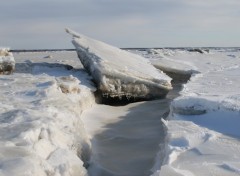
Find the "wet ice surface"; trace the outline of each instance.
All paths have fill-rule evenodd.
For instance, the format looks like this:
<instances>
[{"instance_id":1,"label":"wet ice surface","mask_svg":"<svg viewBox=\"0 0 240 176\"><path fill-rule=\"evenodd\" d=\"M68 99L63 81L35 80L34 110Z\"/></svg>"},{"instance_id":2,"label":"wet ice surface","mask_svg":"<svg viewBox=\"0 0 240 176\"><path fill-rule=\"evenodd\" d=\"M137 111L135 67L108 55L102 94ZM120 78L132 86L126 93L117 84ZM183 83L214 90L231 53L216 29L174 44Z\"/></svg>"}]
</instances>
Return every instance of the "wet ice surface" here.
<instances>
[{"instance_id":1,"label":"wet ice surface","mask_svg":"<svg viewBox=\"0 0 240 176\"><path fill-rule=\"evenodd\" d=\"M90 175L95 176L106 175L121 175L142 176L151 174L151 169L154 165L156 156L159 150L159 144L163 143L165 138L164 127L160 119L168 114L170 100L166 99L164 100L160 100L145 102L135 103L124 106L117 107L102 105L96 105L91 109L84 112L82 117L87 131L90 135L93 146L93 152L91 164L88 170Z\"/></svg>"}]
</instances>

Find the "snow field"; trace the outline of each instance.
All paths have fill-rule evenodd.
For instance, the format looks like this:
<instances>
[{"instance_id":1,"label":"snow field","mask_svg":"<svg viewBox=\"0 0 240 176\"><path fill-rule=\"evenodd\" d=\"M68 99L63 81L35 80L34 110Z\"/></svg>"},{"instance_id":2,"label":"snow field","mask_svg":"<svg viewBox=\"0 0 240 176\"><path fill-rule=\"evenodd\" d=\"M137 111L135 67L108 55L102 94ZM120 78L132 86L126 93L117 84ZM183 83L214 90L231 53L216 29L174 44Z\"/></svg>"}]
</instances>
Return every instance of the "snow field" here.
<instances>
[{"instance_id":1,"label":"snow field","mask_svg":"<svg viewBox=\"0 0 240 176\"><path fill-rule=\"evenodd\" d=\"M181 92L181 96L175 99L171 105L171 112L169 116L168 121L164 121L167 128L167 133L166 150L167 154L164 162L160 169L156 169L154 176L160 175L161 176L167 175L180 176L200 176L204 175L225 176L231 176L240 175L240 150L239 143L240 133L239 126L240 122L239 85L240 79L239 75L240 51L223 51L213 50L208 54L182 52L177 50L171 54L170 59L178 61L180 60L193 66L199 73L192 76ZM160 56L156 55L149 55L150 59L156 59ZM163 67L173 67L167 64Z\"/></svg>"},{"instance_id":2,"label":"snow field","mask_svg":"<svg viewBox=\"0 0 240 176\"><path fill-rule=\"evenodd\" d=\"M1 153L0 160L1 166L0 175L36 175L40 176L61 175L87 175L87 171L83 166L83 161L87 161L89 157L91 147L80 116L83 110L88 108L95 104L95 99L93 93L94 89L90 83L90 79L85 72L78 69L67 70L64 65L58 64L56 69L54 69L54 64L41 64L43 58L38 55L39 59L32 59L39 54L33 53L14 53L18 67L14 75L1 76L0 81L0 107L1 121L0 126L1 145L0 149ZM27 69L25 70L20 67L25 65ZM34 62L25 61L30 58ZM73 60L69 58L69 64ZM29 73L22 73L24 71Z\"/></svg>"},{"instance_id":3,"label":"snow field","mask_svg":"<svg viewBox=\"0 0 240 176\"><path fill-rule=\"evenodd\" d=\"M0 147L0 175L86 175L87 171L83 166L84 162L89 160L90 147L89 137L105 130L95 132L93 128L86 132L81 117L81 112L95 104L95 99L93 93L96 89L87 73L82 69L75 52L70 52L13 53L16 60L16 72L11 75L1 75L0 80ZM181 50L162 50L155 51L148 52L136 51L140 54L146 55L151 62L157 63L159 58L161 66L174 72L192 73L192 76L181 92L181 96L173 101L171 105L171 111L168 119L163 121L167 130L166 146L161 144L161 150L156 158L155 165L152 169L154 176L160 175L179 176L200 176L204 175L225 176L231 176L240 175L240 154L239 141L240 133L239 126L240 122L239 99L239 78L240 52L231 50L211 50L208 54L192 53ZM100 128L104 128L104 121L109 119L104 116L96 121L87 121L94 126L101 124ZM163 161L163 151L166 155ZM180 62L184 63L180 69ZM147 155L146 151L143 155Z\"/></svg>"}]
</instances>

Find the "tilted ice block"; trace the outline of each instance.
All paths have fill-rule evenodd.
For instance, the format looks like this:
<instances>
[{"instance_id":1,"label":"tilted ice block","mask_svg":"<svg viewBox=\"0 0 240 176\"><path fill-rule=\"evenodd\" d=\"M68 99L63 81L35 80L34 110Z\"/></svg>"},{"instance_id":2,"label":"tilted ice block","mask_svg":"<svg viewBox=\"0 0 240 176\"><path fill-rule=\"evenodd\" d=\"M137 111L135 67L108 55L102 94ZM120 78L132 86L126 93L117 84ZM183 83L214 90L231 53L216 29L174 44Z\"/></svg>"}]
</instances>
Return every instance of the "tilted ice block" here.
<instances>
[{"instance_id":1,"label":"tilted ice block","mask_svg":"<svg viewBox=\"0 0 240 176\"><path fill-rule=\"evenodd\" d=\"M102 94L112 97L122 97L122 96L139 98L148 99L155 98L164 97L172 87L170 81L172 79L162 72L153 67L148 60L140 56L120 49L77 33L68 29L65 30L73 36L73 40L72 42L76 48L78 56L80 60L85 68L92 76L94 80Z\"/></svg>"},{"instance_id":2,"label":"tilted ice block","mask_svg":"<svg viewBox=\"0 0 240 176\"><path fill-rule=\"evenodd\" d=\"M0 48L0 74L9 74L13 72L15 68L15 61L13 56L12 53L8 52L10 50L7 48Z\"/></svg>"}]
</instances>

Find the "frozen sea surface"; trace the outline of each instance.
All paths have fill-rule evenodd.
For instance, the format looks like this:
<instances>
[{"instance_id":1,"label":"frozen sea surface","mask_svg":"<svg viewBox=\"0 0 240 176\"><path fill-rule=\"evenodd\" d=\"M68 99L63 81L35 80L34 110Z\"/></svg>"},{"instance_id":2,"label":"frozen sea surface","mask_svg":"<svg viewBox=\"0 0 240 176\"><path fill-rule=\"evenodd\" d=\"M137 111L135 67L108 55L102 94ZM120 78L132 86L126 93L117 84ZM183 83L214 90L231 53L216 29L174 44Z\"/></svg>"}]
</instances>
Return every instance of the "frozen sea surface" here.
<instances>
[{"instance_id":1,"label":"frozen sea surface","mask_svg":"<svg viewBox=\"0 0 240 176\"><path fill-rule=\"evenodd\" d=\"M84 124L93 144L93 150L92 157L90 161L89 173L93 176L105 176L109 175L130 176L137 176L141 175L144 176L151 175L151 169L154 165L156 156L159 150L159 145L164 146L165 134L164 126L162 123L161 118L168 116L170 100L166 99L164 100L160 100L136 103L134 103L120 107L101 105L96 105L92 108L84 112L82 116Z\"/></svg>"},{"instance_id":2,"label":"frozen sea surface","mask_svg":"<svg viewBox=\"0 0 240 176\"><path fill-rule=\"evenodd\" d=\"M149 61L160 62L165 59L166 61L159 64L166 69L181 72L193 71L192 77L181 92L179 97L170 104L170 114L167 120L163 120L166 130L166 138L162 146L162 136L156 137L163 128L152 122L153 119L160 124L159 119L163 113L159 107L162 101L141 102L120 107L112 107L104 105L96 105L93 93L96 89L89 76L84 70L77 57L76 53L72 51L56 52L43 52L13 53L16 63L16 72L12 75L1 75L0 80L0 140L1 146L0 167L0 175L37 175L41 176L58 175L88 175L88 171L84 166L91 162L89 173L96 174L100 172L121 174L136 173L140 175L151 175L196 176L208 175L221 176L234 176L240 174L240 127L240 101L239 94L240 72L239 68L240 62L240 50L212 50L208 53L201 54L182 50L168 50L164 49L156 52L140 51L133 51L148 57ZM144 139L143 145L134 145L139 143L138 136ZM140 167L128 167L138 165L138 161L143 161ZM125 160L127 152L132 160ZM180 68L178 62L183 62L184 66ZM133 128L125 128L132 123ZM106 153L111 154L109 158L105 157ZM116 156L116 149L121 155ZM119 147L121 143L127 148ZM128 172L122 168L129 168ZM135 142L128 140L132 138ZM94 119L97 115L100 118ZM120 168L115 168L116 164Z\"/></svg>"},{"instance_id":3,"label":"frozen sea surface","mask_svg":"<svg viewBox=\"0 0 240 176\"><path fill-rule=\"evenodd\" d=\"M171 112L168 119L165 123L168 130L166 147L167 155L161 169L156 169L155 175L159 175L163 176L168 175L200 176L204 175L229 176L240 175L240 154L239 150L240 132L239 128L240 120L240 96L239 92L240 88L240 67L240 53L239 49L229 50L231 49L210 49L209 53L205 53L201 54L196 52L189 52L185 50L171 50L161 49L154 53L147 56L156 63L159 58L164 59L165 57L172 62L170 68L174 67L174 61L177 61L176 66L180 61L194 68L197 72L194 73L189 81L185 84L183 89L180 93L180 97L176 98L171 104ZM169 63L165 63L164 67L168 67Z\"/></svg>"}]
</instances>

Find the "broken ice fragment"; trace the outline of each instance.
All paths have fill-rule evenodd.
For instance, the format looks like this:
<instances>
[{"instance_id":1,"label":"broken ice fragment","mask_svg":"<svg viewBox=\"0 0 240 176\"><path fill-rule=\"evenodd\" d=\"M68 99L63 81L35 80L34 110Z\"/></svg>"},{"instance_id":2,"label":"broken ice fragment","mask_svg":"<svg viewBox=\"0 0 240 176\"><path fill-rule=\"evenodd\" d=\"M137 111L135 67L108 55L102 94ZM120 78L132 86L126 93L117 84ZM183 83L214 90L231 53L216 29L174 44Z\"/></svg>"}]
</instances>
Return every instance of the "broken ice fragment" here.
<instances>
[{"instance_id":1,"label":"broken ice fragment","mask_svg":"<svg viewBox=\"0 0 240 176\"><path fill-rule=\"evenodd\" d=\"M85 68L92 76L98 88L103 95L106 94L112 97L120 97L124 96L145 99L151 99L156 98L165 97L168 91L172 89L171 82L170 84L171 78L170 77L153 67L147 59L140 56L120 49L109 45L104 43L79 34L71 30L67 29L66 31L73 36L73 43L76 48L78 56L80 60Z\"/></svg>"},{"instance_id":2,"label":"broken ice fragment","mask_svg":"<svg viewBox=\"0 0 240 176\"><path fill-rule=\"evenodd\" d=\"M10 53L8 48L0 48L0 74L10 74L14 71L15 67L15 61L13 56L12 53Z\"/></svg>"}]
</instances>

